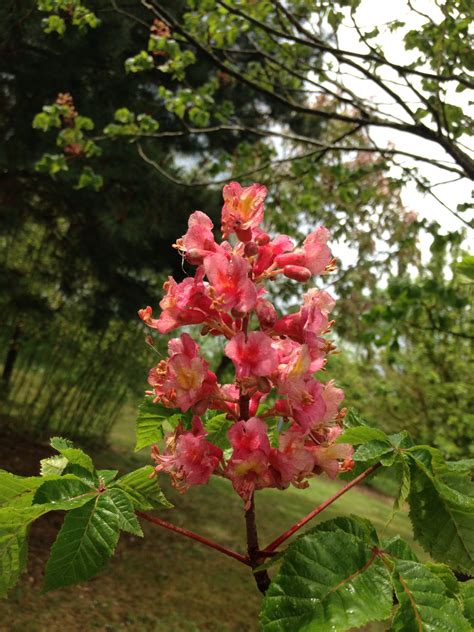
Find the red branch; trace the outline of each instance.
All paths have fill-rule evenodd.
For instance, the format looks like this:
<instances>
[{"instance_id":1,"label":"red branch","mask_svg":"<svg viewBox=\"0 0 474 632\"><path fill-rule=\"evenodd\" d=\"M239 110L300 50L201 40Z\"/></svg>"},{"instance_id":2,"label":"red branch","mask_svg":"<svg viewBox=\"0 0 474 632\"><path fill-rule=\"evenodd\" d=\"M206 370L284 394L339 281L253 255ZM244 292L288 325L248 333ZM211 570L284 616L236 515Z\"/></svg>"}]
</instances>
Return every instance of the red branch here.
<instances>
[{"instance_id":1,"label":"red branch","mask_svg":"<svg viewBox=\"0 0 474 632\"><path fill-rule=\"evenodd\" d=\"M324 510L353 487L373 473L381 464L377 463L366 470L342 488L335 494L313 510L267 546L261 553L264 554L274 551L284 542L313 518Z\"/></svg>"},{"instance_id":2,"label":"red branch","mask_svg":"<svg viewBox=\"0 0 474 632\"><path fill-rule=\"evenodd\" d=\"M140 511L136 511L136 515L148 521L201 543L239 561L244 564L250 566L250 561L247 557L242 555L215 542L188 530L167 522L157 517L144 513Z\"/></svg>"}]
</instances>

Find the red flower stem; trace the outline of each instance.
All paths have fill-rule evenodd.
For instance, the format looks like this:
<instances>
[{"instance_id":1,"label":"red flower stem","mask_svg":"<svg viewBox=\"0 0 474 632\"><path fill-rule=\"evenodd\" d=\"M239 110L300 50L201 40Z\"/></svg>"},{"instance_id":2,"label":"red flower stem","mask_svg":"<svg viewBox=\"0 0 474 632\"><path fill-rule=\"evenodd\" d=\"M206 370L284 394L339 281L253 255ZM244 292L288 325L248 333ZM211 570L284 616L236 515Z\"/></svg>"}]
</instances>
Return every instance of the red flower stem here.
<instances>
[{"instance_id":1,"label":"red flower stem","mask_svg":"<svg viewBox=\"0 0 474 632\"><path fill-rule=\"evenodd\" d=\"M247 557L202 536L193 532L146 513L140 511L136 511L136 515L154 524L156 524L169 530L194 540L200 543L216 550L230 557L231 557L244 564L250 566L250 561Z\"/></svg>"},{"instance_id":2,"label":"red flower stem","mask_svg":"<svg viewBox=\"0 0 474 632\"><path fill-rule=\"evenodd\" d=\"M382 465L377 463L366 470L342 488L335 494L325 501L296 523L288 530L282 534L267 546L262 552L264 554L274 551L284 542L307 523L317 515L323 511L340 497L363 480L369 476Z\"/></svg>"}]
</instances>

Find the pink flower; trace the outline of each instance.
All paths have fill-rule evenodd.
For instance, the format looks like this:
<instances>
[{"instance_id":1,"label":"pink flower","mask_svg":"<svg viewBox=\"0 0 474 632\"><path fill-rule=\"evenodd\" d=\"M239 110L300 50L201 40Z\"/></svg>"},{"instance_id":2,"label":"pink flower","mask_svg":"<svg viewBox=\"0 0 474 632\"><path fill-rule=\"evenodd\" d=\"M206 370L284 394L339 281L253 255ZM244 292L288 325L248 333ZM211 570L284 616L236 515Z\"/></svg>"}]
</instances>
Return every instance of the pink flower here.
<instances>
[{"instance_id":1,"label":"pink flower","mask_svg":"<svg viewBox=\"0 0 474 632\"><path fill-rule=\"evenodd\" d=\"M243 332L236 335L225 347L225 353L233 362L236 369L237 378L241 379L250 376L269 376L277 369L278 363L278 355L272 346L272 339L264 333L256 331L248 334L247 339Z\"/></svg>"},{"instance_id":2,"label":"pink flower","mask_svg":"<svg viewBox=\"0 0 474 632\"><path fill-rule=\"evenodd\" d=\"M323 386L317 381L312 379L305 383L305 389L297 399L290 399L293 417L294 419L305 432L309 432L310 430L319 426L323 422L326 410L326 405L323 396Z\"/></svg>"},{"instance_id":3,"label":"pink flower","mask_svg":"<svg viewBox=\"0 0 474 632\"><path fill-rule=\"evenodd\" d=\"M246 242L251 239L251 229L258 227L263 220L264 212L263 204L267 193L266 187L260 184L254 184L248 187L242 187L238 182L232 182L223 187L223 192L224 204L222 208L222 232L225 239L232 233L235 232L240 240Z\"/></svg>"},{"instance_id":4,"label":"pink flower","mask_svg":"<svg viewBox=\"0 0 474 632\"><path fill-rule=\"evenodd\" d=\"M179 326L203 323L212 312L211 307L212 300L207 296L207 289L203 282L204 273L202 269L198 269L194 278L187 278L178 284L171 276L163 286L166 293L160 304L162 312L158 319L152 319L152 309L149 305L146 309L139 310L139 316L150 327L156 329L162 334L168 333Z\"/></svg>"},{"instance_id":5,"label":"pink flower","mask_svg":"<svg viewBox=\"0 0 474 632\"><path fill-rule=\"evenodd\" d=\"M323 421L327 422L332 421L337 417L339 406L344 398L343 390L334 386L334 381L332 380L325 384L322 394L326 406L326 410Z\"/></svg>"},{"instance_id":6,"label":"pink flower","mask_svg":"<svg viewBox=\"0 0 474 632\"><path fill-rule=\"evenodd\" d=\"M205 409L209 400L213 394L217 393L217 378L208 368L206 361L199 356L199 347L188 334L182 334L180 338L171 340L168 344L170 357L167 361L161 361L158 366L151 370L149 376L149 384L152 386L156 401L161 401L166 407L178 407L184 412L190 408L198 406Z\"/></svg>"},{"instance_id":7,"label":"pink flower","mask_svg":"<svg viewBox=\"0 0 474 632\"><path fill-rule=\"evenodd\" d=\"M353 468L352 456L354 451L352 446L348 444L335 444L327 446L313 446L312 451L316 472L324 471L330 478L334 479L340 471L347 471Z\"/></svg>"},{"instance_id":8,"label":"pink flower","mask_svg":"<svg viewBox=\"0 0 474 632\"><path fill-rule=\"evenodd\" d=\"M242 315L253 309L257 300L257 289L249 277L250 267L248 261L238 255L233 255L229 258L222 254L218 253L204 258L204 269L211 284L210 293L214 298L213 307L225 311L234 310Z\"/></svg>"},{"instance_id":9,"label":"pink flower","mask_svg":"<svg viewBox=\"0 0 474 632\"><path fill-rule=\"evenodd\" d=\"M210 218L205 214L200 211L196 211L190 215L188 222L188 232L176 241L176 246L191 264L198 265L203 262L204 257L221 249L215 241L212 230L213 224Z\"/></svg>"},{"instance_id":10,"label":"pink flower","mask_svg":"<svg viewBox=\"0 0 474 632\"><path fill-rule=\"evenodd\" d=\"M280 266L301 266L307 268L314 275L322 273L331 260L331 253L326 243L330 235L328 230L321 226L314 231L306 238L302 247L297 249L290 253L280 255L276 257L276 263Z\"/></svg>"},{"instance_id":11,"label":"pink flower","mask_svg":"<svg viewBox=\"0 0 474 632\"><path fill-rule=\"evenodd\" d=\"M156 445L152 448L152 457L156 464L155 472L164 471L171 475L174 485L183 492L193 485L206 484L222 459L223 454L221 449L206 440L206 433L199 417L194 416L192 422L192 431L184 431L181 424L173 434L167 436L165 453L161 455Z\"/></svg>"},{"instance_id":12,"label":"pink flower","mask_svg":"<svg viewBox=\"0 0 474 632\"><path fill-rule=\"evenodd\" d=\"M235 490L244 500L248 508L254 490L276 486L275 474L269 460L271 448L269 443L266 424L256 416L246 421L241 421L233 425L227 434L233 448L232 455L224 471L224 476L230 479Z\"/></svg>"},{"instance_id":13,"label":"pink flower","mask_svg":"<svg viewBox=\"0 0 474 632\"><path fill-rule=\"evenodd\" d=\"M281 487L285 487L292 483L302 487L302 480L311 475L314 465L314 459L311 452L305 444L305 437L295 429L290 430L281 434L279 440L279 446L278 450L272 450L269 460L279 475Z\"/></svg>"},{"instance_id":14,"label":"pink flower","mask_svg":"<svg viewBox=\"0 0 474 632\"><path fill-rule=\"evenodd\" d=\"M273 331L279 334L288 336L293 340L300 343L306 343L312 348L319 349L321 341L320 336L327 331L329 324L328 315L335 305L334 299L326 292L322 290L310 289L304 297L304 306L296 313L287 315L276 321L273 327Z\"/></svg>"}]
</instances>

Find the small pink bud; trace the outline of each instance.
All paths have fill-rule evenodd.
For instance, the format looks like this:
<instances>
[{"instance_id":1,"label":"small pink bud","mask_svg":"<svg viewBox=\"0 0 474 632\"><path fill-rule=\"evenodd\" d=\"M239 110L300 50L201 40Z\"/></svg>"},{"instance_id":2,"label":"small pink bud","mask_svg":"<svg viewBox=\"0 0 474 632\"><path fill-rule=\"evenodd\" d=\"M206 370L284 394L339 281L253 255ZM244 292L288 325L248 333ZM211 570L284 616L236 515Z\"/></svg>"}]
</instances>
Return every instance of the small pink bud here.
<instances>
[{"instance_id":1,"label":"small pink bud","mask_svg":"<svg viewBox=\"0 0 474 632\"><path fill-rule=\"evenodd\" d=\"M249 242L252 238L252 232L250 228L242 230L243 229L236 229L235 232L238 238L241 242Z\"/></svg>"},{"instance_id":2,"label":"small pink bud","mask_svg":"<svg viewBox=\"0 0 474 632\"><path fill-rule=\"evenodd\" d=\"M279 255L274 259L278 266L285 266L289 265L304 266L305 264L305 258L303 253L299 252L293 252L289 253L285 253Z\"/></svg>"},{"instance_id":3,"label":"small pink bud","mask_svg":"<svg viewBox=\"0 0 474 632\"><path fill-rule=\"evenodd\" d=\"M275 405L275 409L279 415L284 416L282 417L287 417L291 416L291 409L290 411L289 401L286 399L280 399L276 401Z\"/></svg>"},{"instance_id":4,"label":"small pink bud","mask_svg":"<svg viewBox=\"0 0 474 632\"><path fill-rule=\"evenodd\" d=\"M258 245L261 246L267 245L270 241L270 236L266 233L262 231L256 236L255 240Z\"/></svg>"},{"instance_id":5,"label":"small pink bud","mask_svg":"<svg viewBox=\"0 0 474 632\"><path fill-rule=\"evenodd\" d=\"M258 252L258 246L254 241L250 241L246 243L244 250L245 255L248 257L254 256L259 253Z\"/></svg>"},{"instance_id":6,"label":"small pink bud","mask_svg":"<svg viewBox=\"0 0 474 632\"><path fill-rule=\"evenodd\" d=\"M273 326L277 319L277 313L274 307L271 302L265 299L258 299L256 305L255 310L261 327L265 329Z\"/></svg>"},{"instance_id":7,"label":"small pink bud","mask_svg":"<svg viewBox=\"0 0 474 632\"><path fill-rule=\"evenodd\" d=\"M300 266L292 265L286 265L283 269L283 274L289 278L297 281L304 282L308 281L312 276L311 272L308 268Z\"/></svg>"}]
</instances>

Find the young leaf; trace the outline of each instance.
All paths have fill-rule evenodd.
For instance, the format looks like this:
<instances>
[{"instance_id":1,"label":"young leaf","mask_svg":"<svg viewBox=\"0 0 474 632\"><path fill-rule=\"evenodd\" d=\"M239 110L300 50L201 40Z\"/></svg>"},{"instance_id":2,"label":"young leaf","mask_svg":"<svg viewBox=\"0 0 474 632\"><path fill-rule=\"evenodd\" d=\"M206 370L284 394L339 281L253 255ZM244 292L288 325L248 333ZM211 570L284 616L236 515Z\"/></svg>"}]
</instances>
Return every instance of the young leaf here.
<instances>
[{"instance_id":1,"label":"young leaf","mask_svg":"<svg viewBox=\"0 0 474 632\"><path fill-rule=\"evenodd\" d=\"M388 540L384 540L382 543L382 548L385 554L398 559L408 560L418 562L418 558L407 543L399 536L395 536Z\"/></svg>"},{"instance_id":2,"label":"young leaf","mask_svg":"<svg viewBox=\"0 0 474 632\"><path fill-rule=\"evenodd\" d=\"M47 564L44 583L44 590L48 591L57 588L70 585L89 579L102 569L112 554L118 541L119 535L119 516L113 502L105 492L98 495L84 505L71 511L67 514L62 527L51 550L51 554Z\"/></svg>"},{"instance_id":3,"label":"young leaf","mask_svg":"<svg viewBox=\"0 0 474 632\"><path fill-rule=\"evenodd\" d=\"M405 560L396 560L393 575L396 594L399 604L391 628L392 632L398 632L450 630L458 632L471 632L472 628L467 620L463 615L457 600L449 598L446 594L446 587L442 580L434 574L424 565L417 562Z\"/></svg>"},{"instance_id":4,"label":"young leaf","mask_svg":"<svg viewBox=\"0 0 474 632\"><path fill-rule=\"evenodd\" d=\"M92 473L96 470L95 469L91 458L80 449L75 447L71 441L60 437L55 437L50 440L50 445L62 455L72 464L78 465Z\"/></svg>"},{"instance_id":5,"label":"young leaf","mask_svg":"<svg viewBox=\"0 0 474 632\"><path fill-rule=\"evenodd\" d=\"M317 529L295 541L288 547L279 572L274 579L264 600L262 614L263 632L290 632L299 631L339 632L363 625L370 621L388 619L392 608L392 590L389 572L383 562L373 549L372 541L362 539L340 529L324 532Z\"/></svg>"},{"instance_id":6,"label":"young leaf","mask_svg":"<svg viewBox=\"0 0 474 632\"><path fill-rule=\"evenodd\" d=\"M118 487L114 487L107 491L108 496L114 504L119 518L119 525L120 529L134 535L143 537L143 533L134 511L133 503L129 495Z\"/></svg>"},{"instance_id":7,"label":"young leaf","mask_svg":"<svg viewBox=\"0 0 474 632\"><path fill-rule=\"evenodd\" d=\"M150 478L154 471L152 466L145 466L124 476L117 481L113 483L113 487L117 486L129 495L136 509L149 510L161 506L169 508L174 507L165 497L158 484L156 477Z\"/></svg>"},{"instance_id":8,"label":"young leaf","mask_svg":"<svg viewBox=\"0 0 474 632\"><path fill-rule=\"evenodd\" d=\"M54 475L61 475L68 463L67 458L61 455L54 455L54 456L43 459L40 462L40 472L41 476Z\"/></svg>"}]
</instances>

